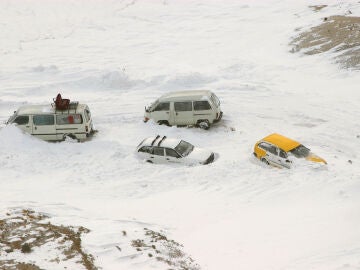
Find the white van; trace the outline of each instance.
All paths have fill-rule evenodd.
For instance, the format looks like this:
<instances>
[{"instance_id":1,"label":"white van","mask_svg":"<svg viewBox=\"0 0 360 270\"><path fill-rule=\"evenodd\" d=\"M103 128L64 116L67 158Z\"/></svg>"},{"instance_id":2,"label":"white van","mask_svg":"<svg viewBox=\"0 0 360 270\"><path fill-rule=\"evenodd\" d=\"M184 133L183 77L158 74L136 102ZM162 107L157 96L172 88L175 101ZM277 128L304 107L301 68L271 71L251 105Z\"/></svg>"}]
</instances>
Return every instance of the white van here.
<instances>
[{"instance_id":1,"label":"white van","mask_svg":"<svg viewBox=\"0 0 360 270\"><path fill-rule=\"evenodd\" d=\"M145 107L145 111L144 122L146 122L150 119L159 124L174 125L195 125L205 129L209 129L210 125L220 120L223 114L220 107L220 102L217 96L212 92L208 90L193 90L191 91L181 91L173 92L163 95L148 107Z\"/></svg>"},{"instance_id":2,"label":"white van","mask_svg":"<svg viewBox=\"0 0 360 270\"><path fill-rule=\"evenodd\" d=\"M16 124L19 128L28 133L44 140L49 141L59 141L64 140L68 137L79 141L83 141L94 133L93 125L91 115L89 108L86 104L80 104L77 102L73 102L69 104L68 109L64 110L57 110L55 106L51 105L26 105L19 108L14 113L7 122L7 124Z\"/></svg>"}]
</instances>

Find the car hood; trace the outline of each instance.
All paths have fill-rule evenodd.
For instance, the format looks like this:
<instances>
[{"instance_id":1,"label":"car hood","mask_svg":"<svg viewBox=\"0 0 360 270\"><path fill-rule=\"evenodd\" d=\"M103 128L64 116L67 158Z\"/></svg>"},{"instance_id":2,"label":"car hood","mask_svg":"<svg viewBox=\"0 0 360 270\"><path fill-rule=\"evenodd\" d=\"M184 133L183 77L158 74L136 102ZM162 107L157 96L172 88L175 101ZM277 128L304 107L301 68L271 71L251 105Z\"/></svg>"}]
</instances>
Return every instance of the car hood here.
<instances>
[{"instance_id":1,"label":"car hood","mask_svg":"<svg viewBox=\"0 0 360 270\"><path fill-rule=\"evenodd\" d=\"M313 153L309 152L311 153L306 157L306 160L314 162L319 163L327 164L327 162L322 158Z\"/></svg>"},{"instance_id":2,"label":"car hood","mask_svg":"<svg viewBox=\"0 0 360 270\"><path fill-rule=\"evenodd\" d=\"M194 148L193 150L186 158L193 160L200 161L205 161L209 158L212 153L211 151L201 148L195 147Z\"/></svg>"}]
</instances>

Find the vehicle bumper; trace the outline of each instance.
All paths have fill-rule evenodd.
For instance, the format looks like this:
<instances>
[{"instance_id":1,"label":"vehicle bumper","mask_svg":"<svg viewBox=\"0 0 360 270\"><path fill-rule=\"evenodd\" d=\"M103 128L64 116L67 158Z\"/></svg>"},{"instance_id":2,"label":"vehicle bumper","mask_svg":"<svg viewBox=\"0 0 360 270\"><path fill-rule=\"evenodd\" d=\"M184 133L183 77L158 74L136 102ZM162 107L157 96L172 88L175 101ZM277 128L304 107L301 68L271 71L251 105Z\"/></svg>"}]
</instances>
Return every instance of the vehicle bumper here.
<instances>
[{"instance_id":1,"label":"vehicle bumper","mask_svg":"<svg viewBox=\"0 0 360 270\"><path fill-rule=\"evenodd\" d=\"M218 117L218 118L213 121L215 123L219 122L222 118L223 114L223 112L221 111Z\"/></svg>"}]
</instances>

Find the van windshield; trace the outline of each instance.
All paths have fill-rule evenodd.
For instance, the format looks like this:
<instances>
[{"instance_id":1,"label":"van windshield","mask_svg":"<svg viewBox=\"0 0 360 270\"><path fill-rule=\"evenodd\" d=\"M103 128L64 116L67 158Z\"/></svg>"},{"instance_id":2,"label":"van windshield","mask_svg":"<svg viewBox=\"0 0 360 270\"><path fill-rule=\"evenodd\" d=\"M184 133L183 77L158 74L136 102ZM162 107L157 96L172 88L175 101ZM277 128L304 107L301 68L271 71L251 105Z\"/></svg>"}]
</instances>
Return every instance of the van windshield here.
<instances>
[{"instance_id":1,"label":"van windshield","mask_svg":"<svg viewBox=\"0 0 360 270\"><path fill-rule=\"evenodd\" d=\"M175 148L175 150L179 153L184 157L188 155L193 151L194 147L193 145L185 141L181 140L181 141Z\"/></svg>"},{"instance_id":2,"label":"van windshield","mask_svg":"<svg viewBox=\"0 0 360 270\"><path fill-rule=\"evenodd\" d=\"M155 109L159 102L158 98L155 102L154 102L146 109L149 109L147 110L151 112Z\"/></svg>"},{"instance_id":3,"label":"van windshield","mask_svg":"<svg viewBox=\"0 0 360 270\"><path fill-rule=\"evenodd\" d=\"M10 117L6 123L7 124L8 124L12 123L17 116L17 112L15 111L13 115Z\"/></svg>"}]
</instances>

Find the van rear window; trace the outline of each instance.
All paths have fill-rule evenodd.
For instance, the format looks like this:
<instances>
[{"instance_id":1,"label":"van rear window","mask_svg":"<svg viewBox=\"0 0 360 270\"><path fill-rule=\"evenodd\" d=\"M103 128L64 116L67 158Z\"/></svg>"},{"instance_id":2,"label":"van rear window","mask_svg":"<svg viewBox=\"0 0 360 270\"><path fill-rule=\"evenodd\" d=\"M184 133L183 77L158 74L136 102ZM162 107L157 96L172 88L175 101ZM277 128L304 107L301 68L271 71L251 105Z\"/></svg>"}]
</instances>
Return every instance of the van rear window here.
<instances>
[{"instance_id":1,"label":"van rear window","mask_svg":"<svg viewBox=\"0 0 360 270\"><path fill-rule=\"evenodd\" d=\"M34 125L39 125L37 126L46 125L54 125L54 116L52 115L34 115L33 117L33 121Z\"/></svg>"},{"instance_id":2,"label":"van rear window","mask_svg":"<svg viewBox=\"0 0 360 270\"><path fill-rule=\"evenodd\" d=\"M56 115L56 121L57 125L61 125L76 124L82 124L83 122L83 120L81 114L62 114L60 115Z\"/></svg>"}]
</instances>

